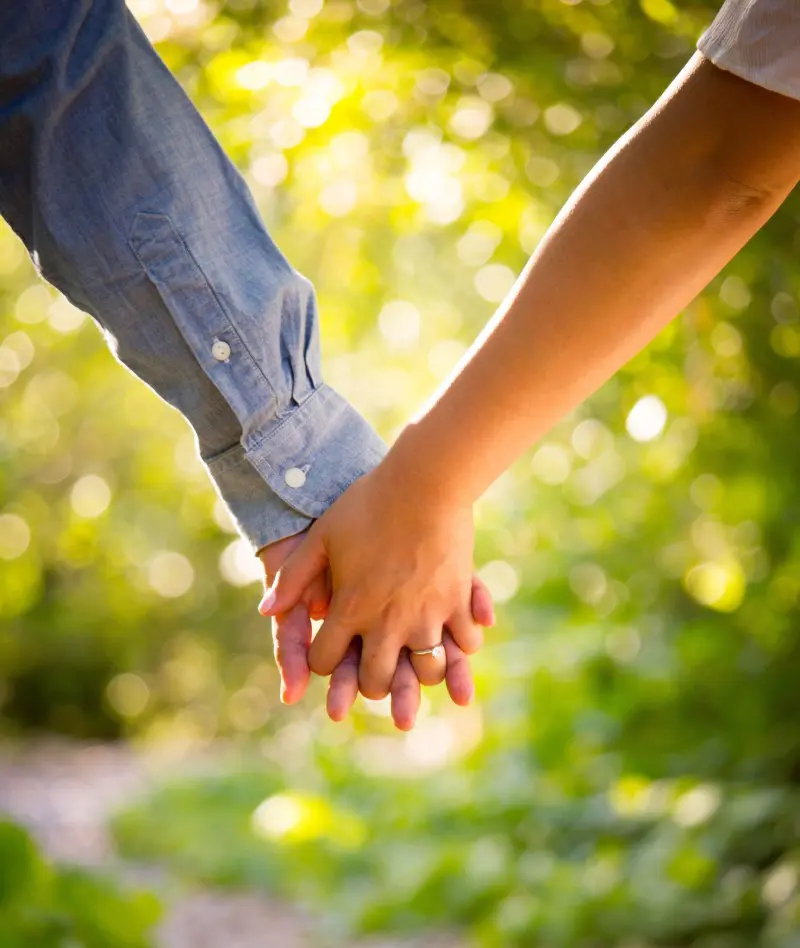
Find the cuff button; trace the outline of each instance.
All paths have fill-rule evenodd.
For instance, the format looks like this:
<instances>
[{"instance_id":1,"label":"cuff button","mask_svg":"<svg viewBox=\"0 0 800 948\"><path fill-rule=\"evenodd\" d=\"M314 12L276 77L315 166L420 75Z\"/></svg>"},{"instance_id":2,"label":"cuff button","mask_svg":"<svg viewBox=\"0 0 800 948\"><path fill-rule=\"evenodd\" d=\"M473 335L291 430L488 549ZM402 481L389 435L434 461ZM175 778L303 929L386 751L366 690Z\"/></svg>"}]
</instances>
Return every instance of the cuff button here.
<instances>
[{"instance_id":1,"label":"cuff button","mask_svg":"<svg viewBox=\"0 0 800 948\"><path fill-rule=\"evenodd\" d=\"M290 468L285 472L284 477L285 483L292 488L300 488L306 483L306 475L304 471L298 468Z\"/></svg>"},{"instance_id":2,"label":"cuff button","mask_svg":"<svg viewBox=\"0 0 800 948\"><path fill-rule=\"evenodd\" d=\"M231 354L231 349L229 344L223 340L216 339L213 343L211 350L212 356L218 361L227 361Z\"/></svg>"}]
</instances>

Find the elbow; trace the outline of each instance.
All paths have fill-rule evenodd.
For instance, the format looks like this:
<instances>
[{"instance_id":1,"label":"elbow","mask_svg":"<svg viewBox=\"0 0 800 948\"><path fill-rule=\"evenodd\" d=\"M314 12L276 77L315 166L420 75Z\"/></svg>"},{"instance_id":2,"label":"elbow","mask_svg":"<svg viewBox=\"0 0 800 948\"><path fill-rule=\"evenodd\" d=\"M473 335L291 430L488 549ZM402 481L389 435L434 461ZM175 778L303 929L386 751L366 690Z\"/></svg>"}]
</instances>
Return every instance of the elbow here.
<instances>
[{"instance_id":1,"label":"elbow","mask_svg":"<svg viewBox=\"0 0 800 948\"><path fill-rule=\"evenodd\" d=\"M724 233L738 232L743 231L749 236L762 226L772 216L791 190L792 184L787 183L784 187L768 180L750 183L726 173L717 173L713 192L715 196L711 203L711 222L713 231Z\"/></svg>"},{"instance_id":2,"label":"elbow","mask_svg":"<svg viewBox=\"0 0 800 948\"><path fill-rule=\"evenodd\" d=\"M734 218L758 216L767 208L778 207L786 194L780 193L777 188L766 183L755 185L748 184L728 175L722 179L721 196L721 203L727 214Z\"/></svg>"}]
</instances>

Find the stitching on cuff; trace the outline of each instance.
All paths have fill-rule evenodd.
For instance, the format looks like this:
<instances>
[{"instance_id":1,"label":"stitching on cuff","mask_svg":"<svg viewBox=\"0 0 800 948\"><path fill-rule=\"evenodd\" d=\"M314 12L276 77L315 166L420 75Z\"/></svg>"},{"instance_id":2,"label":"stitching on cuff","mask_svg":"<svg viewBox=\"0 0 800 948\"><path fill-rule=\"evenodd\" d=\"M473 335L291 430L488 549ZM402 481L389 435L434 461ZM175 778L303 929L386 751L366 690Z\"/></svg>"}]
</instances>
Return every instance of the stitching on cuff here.
<instances>
[{"instance_id":1,"label":"stitching on cuff","mask_svg":"<svg viewBox=\"0 0 800 948\"><path fill-rule=\"evenodd\" d=\"M213 472L222 473L233 468L241 465L243 461L248 461L247 456L241 444L237 443L224 451L210 458L201 458L204 464Z\"/></svg>"}]
</instances>

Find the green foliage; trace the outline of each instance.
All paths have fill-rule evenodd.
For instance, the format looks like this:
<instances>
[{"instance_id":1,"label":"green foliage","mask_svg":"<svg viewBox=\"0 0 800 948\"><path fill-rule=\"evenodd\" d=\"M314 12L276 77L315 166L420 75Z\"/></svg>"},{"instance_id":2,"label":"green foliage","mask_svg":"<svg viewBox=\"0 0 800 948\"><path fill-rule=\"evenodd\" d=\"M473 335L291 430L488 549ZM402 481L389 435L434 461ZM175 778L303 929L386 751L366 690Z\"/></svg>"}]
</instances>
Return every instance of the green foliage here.
<instances>
[{"instance_id":1,"label":"green foliage","mask_svg":"<svg viewBox=\"0 0 800 948\"><path fill-rule=\"evenodd\" d=\"M335 753L318 744L313 751L316 774L293 786L282 786L273 773L250 772L170 786L118 820L117 835L128 856L162 859L187 876L218 884L265 888L326 911L322 931L344 938L350 933L463 925L481 946L610 946L634 944L794 947L800 919L797 883L800 872L800 797L796 791L750 783L720 785L684 779L655 781L629 777L616 782L608 792L572 795L559 791L547 776L489 767L479 751L458 771L393 783L343 771Z\"/></svg>"},{"instance_id":2,"label":"green foliage","mask_svg":"<svg viewBox=\"0 0 800 948\"><path fill-rule=\"evenodd\" d=\"M0 947L5 948L147 948L151 943L148 936L159 915L158 904L153 896L145 893L121 892L111 881L75 868L54 867L40 855L29 836L19 827L7 822L0 822Z\"/></svg>"},{"instance_id":3,"label":"green foliage","mask_svg":"<svg viewBox=\"0 0 800 948\"><path fill-rule=\"evenodd\" d=\"M500 604L500 623L476 663L478 706L460 714L432 695L416 733L397 738L368 703L338 730L318 710L318 690L301 709L280 709L266 625L256 614L253 574L193 455L192 439L178 418L113 363L97 333L34 277L16 241L0 231L0 693L7 726L202 744L217 736L261 739L275 774L239 776L170 790L119 824L129 852L161 857L202 878L261 885L330 905L333 930L459 922L486 946L667 946L797 948L800 675L797 421L800 402L800 209L794 196L724 273L648 348L496 484L478 506L479 563ZM247 177L277 243L319 289L327 379L357 404L388 438L447 374L501 298L566 197L601 153L652 103L682 66L718 4L643 0L521 1L294 0L288 5L236 0L225 5L139 3L147 30ZM268 839L253 832L252 813L276 792L285 797L261 812Z\"/></svg>"}]
</instances>

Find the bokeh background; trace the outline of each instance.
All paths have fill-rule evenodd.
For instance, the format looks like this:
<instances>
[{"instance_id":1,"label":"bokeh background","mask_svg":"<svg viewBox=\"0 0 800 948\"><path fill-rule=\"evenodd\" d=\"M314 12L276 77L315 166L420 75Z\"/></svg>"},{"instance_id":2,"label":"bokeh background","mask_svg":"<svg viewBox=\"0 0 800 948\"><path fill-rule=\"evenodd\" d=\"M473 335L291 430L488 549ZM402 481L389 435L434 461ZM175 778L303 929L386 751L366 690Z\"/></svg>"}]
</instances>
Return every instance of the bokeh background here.
<instances>
[{"instance_id":1,"label":"bokeh background","mask_svg":"<svg viewBox=\"0 0 800 948\"><path fill-rule=\"evenodd\" d=\"M0 226L0 703L4 739L24 748L53 732L81 742L129 740L138 752L225 759L213 771L188 768L125 807L112 826L122 854L206 885L252 888L304 906L321 923L310 944L343 944L363 933L454 933L462 945L552 948L798 948L800 944L800 574L798 408L800 400L800 207L793 196L749 246L657 340L496 483L477 507L479 566L499 605L499 622L475 664L478 698L471 710L453 709L442 694L428 693L418 727L409 736L393 732L385 703L360 701L350 721L335 726L323 715L321 685L296 709L281 708L267 624L256 612L259 572L197 462L187 424L112 359L96 326L39 279L11 230ZM504 295L563 201L604 150L649 107L688 58L718 3L614 0L138 0L131 7L250 184L274 238L320 293L326 379L350 398L389 440L451 369ZM154 897L130 894L125 884L52 864L17 825L0 825L0 946L143 946L156 913Z\"/></svg>"}]
</instances>

